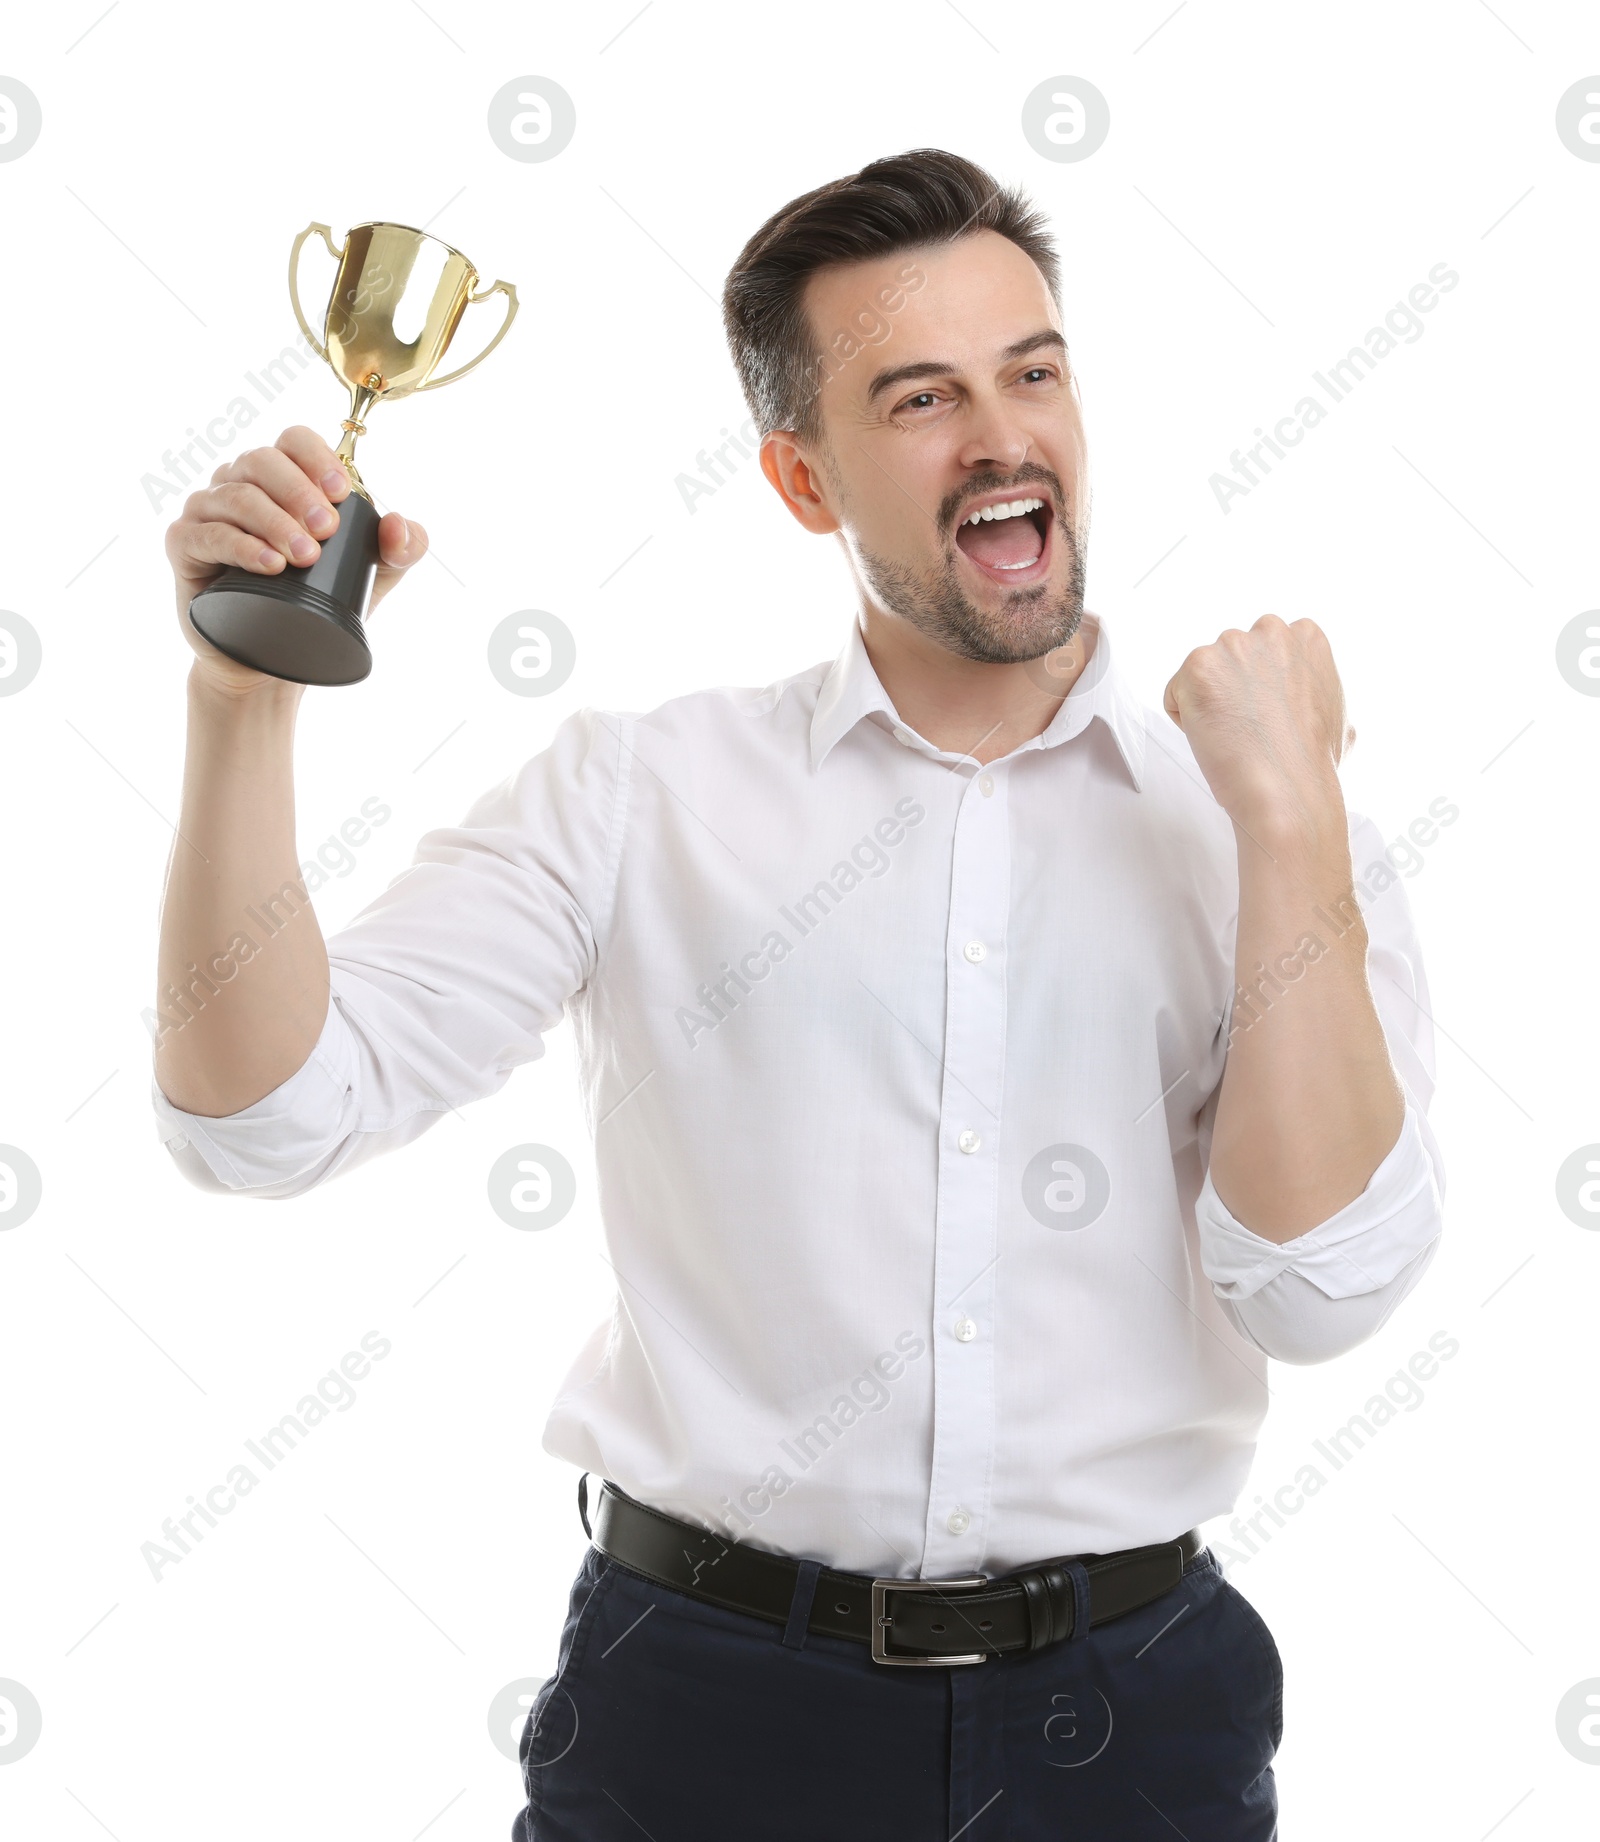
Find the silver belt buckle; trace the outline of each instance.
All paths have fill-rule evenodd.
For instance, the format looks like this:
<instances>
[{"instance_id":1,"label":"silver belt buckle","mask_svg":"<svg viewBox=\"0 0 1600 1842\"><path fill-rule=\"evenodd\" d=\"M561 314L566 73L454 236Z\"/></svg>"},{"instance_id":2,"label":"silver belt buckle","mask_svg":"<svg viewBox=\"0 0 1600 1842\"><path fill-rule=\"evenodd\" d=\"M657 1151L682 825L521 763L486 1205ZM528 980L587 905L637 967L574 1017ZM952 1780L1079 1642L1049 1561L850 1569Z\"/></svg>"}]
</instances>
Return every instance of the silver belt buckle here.
<instances>
[{"instance_id":1,"label":"silver belt buckle","mask_svg":"<svg viewBox=\"0 0 1600 1842\"><path fill-rule=\"evenodd\" d=\"M980 1663L988 1660L988 1652L939 1656L892 1655L885 1648L885 1636L893 1621L886 1611L886 1596L889 1591L936 1593L952 1588L979 1588L990 1584L987 1576L978 1575L941 1580L912 1580L875 1578L871 1584L871 1621L870 1646L873 1660L881 1664L912 1666L949 1666Z\"/></svg>"}]
</instances>

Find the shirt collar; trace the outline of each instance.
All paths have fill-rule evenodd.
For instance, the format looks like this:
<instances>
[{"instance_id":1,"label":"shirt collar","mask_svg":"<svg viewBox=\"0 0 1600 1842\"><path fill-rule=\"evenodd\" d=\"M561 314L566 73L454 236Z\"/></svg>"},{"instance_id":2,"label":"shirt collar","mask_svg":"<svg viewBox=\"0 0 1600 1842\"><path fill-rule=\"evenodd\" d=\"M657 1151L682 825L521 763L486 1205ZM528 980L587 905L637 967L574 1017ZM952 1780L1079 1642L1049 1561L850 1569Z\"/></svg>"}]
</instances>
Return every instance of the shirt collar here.
<instances>
[{"instance_id":1,"label":"shirt collar","mask_svg":"<svg viewBox=\"0 0 1600 1842\"><path fill-rule=\"evenodd\" d=\"M1114 665L1110 635L1103 618L1085 610L1082 627L1095 638L1089 661L1043 732L1019 746L1013 753L1036 747L1053 747L1080 734L1097 716L1110 732L1136 790L1142 789L1146 742L1144 713ZM810 728L812 768L817 769L838 740L865 718L879 713L887 726L906 729L923 749L942 759L962 759L934 748L902 722L871 664L857 619L852 619L844 646L827 671L821 685Z\"/></svg>"}]
</instances>

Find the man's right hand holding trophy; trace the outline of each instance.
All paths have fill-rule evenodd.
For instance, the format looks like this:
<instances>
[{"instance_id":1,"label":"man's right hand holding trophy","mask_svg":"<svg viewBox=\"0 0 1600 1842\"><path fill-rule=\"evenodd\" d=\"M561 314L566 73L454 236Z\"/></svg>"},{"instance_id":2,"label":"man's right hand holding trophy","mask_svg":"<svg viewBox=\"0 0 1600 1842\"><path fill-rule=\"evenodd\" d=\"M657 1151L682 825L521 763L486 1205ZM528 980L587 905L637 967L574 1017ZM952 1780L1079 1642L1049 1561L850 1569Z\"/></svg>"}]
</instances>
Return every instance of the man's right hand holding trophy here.
<instances>
[{"instance_id":1,"label":"man's right hand holding trophy","mask_svg":"<svg viewBox=\"0 0 1600 1842\"><path fill-rule=\"evenodd\" d=\"M209 487L190 493L180 517L167 529L166 551L175 576L180 627L196 655L196 669L219 689L235 692L271 686L298 695L306 686L265 674L225 655L198 631L189 615L190 604L230 566L271 578L314 564L340 524L339 507L353 492L348 474L325 439L309 427L295 425L282 432L275 445L249 450L214 470ZM379 558L367 612L371 612L427 550L428 538L422 525L391 510L377 522Z\"/></svg>"},{"instance_id":2,"label":"man's right hand holding trophy","mask_svg":"<svg viewBox=\"0 0 1600 1842\"><path fill-rule=\"evenodd\" d=\"M188 682L188 735L182 809L166 880L159 955L155 1073L163 1093L184 1110L216 1118L262 1099L305 1064L326 1020L330 992L327 950L300 871L295 830L292 735L304 685L357 683L370 669L365 617L428 551L424 527L393 510L380 514L353 463L353 447L370 406L450 382L472 368L502 339L518 307L514 288L500 281L476 293L477 271L458 250L407 226L380 222L352 226L342 247L317 223L297 236L290 259L291 297L303 334L352 392L337 450L307 426L290 427L272 446L252 449L216 469L209 487L192 493L166 537L184 635L195 655ZM319 341L301 310L295 281L300 248L317 231L339 263ZM466 307L497 292L507 295L505 318L478 357L445 376L434 375ZM245 918L265 900L286 920L262 943Z\"/></svg>"}]
</instances>

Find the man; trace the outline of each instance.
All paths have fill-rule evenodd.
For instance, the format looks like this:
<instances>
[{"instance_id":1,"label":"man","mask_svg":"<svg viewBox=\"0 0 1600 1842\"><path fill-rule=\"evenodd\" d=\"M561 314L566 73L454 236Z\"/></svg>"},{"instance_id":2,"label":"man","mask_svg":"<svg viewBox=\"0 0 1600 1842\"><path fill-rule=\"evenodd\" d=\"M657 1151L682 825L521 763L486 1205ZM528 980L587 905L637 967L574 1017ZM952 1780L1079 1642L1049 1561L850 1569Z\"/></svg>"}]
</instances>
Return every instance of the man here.
<instances>
[{"instance_id":1,"label":"man","mask_svg":"<svg viewBox=\"0 0 1600 1842\"><path fill-rule=\"evenodd\" d=\"M155 1102L169 1146L197 1183L250 1196L296 1196L499 1087L565 1013L576 1027L617 1307L574 1361L544 1447L606 1480L552 1675L528 1717L517 1842L686 1841L730 1827L769 1838L1160 1836L1251 1842L1274 1835L1283 1680L1271 1635L1192 1530L1234 1504L1264 1410L1266 1360L1322 1361L1370 1337L1420 1277L1438 1243L1442 1171L1425 1115L1433 1084L1426 988L1405 902L1392 874L1353 881L1383 850L1373 825L1345 811L1336 766L1352 737L1328 643L1313 623L1265 617L1191 653L1147 713L1116 672L1107 623L1083 611L1087 461L1050 237L1024 200L947 152L890 158L786 205L748 243L726 283L725 320L770 483L805 530L837 538L861 601L840 656L761 690L697 692L642 716L580 710L324 947L310 906L212 995L193 976L263 890L295 883L290 740L298 690L234 667L195 635L183 825L164 910L160 973L194 1012L159 1041ZM320 439L302 428L223 467L170 532L181 606L226 561L273 569L332 526L345 485ZM381 594L424 552L423 532L385 516Z\"/></svg>"}]
</instances>

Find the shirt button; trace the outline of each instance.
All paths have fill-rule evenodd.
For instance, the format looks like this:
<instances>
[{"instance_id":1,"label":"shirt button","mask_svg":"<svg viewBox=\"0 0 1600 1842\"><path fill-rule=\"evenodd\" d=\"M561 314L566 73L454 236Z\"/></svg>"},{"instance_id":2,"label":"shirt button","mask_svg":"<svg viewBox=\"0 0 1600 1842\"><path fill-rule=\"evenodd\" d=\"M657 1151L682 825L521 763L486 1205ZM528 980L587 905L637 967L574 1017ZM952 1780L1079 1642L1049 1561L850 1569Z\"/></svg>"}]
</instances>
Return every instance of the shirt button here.
<instances>
[{"instance_id":1,"label":"shirt button","mask_svg":"<svg viewBox=\"0 0 1600 1842\"><path fill-rule=\"evenodd\" d=\"M963 950L966 959L973 963L981 962L986 956L986 946L980 941L975 940L967 943Z\"/></svg>"},{"instance_id":2,"label":"shirt button","mask_svg":"<svg viewBox=\"0 0 1600 1842\"><path fill-rule=\"evenodd\" d=\"M914 739L912 734L909 730L903 727L896 727L893 733L897 741L904 745L911 745Z\"/></svg>"},{"instance_id":3,"label":"shirt button","mask_svg":"<svg viewBox=\"0 0 1600 1842\"><path fill-rule=\"evenodd\" d=\"M954 1333L958 1340L969 1343L977 1334L977 1326L973 1320L963 1315L955 1322Z\"/></svg>"},{"instance_id":4,"label":"shirt button","mask_svg":"<svg viewBox=\"0 0 1600 1842\"><path fill-rule=\"evenodd\" d=\"M980 1135L973 1131L968 1130L961 1133L957 1141L959 1148L963 1153L972 1154L979 1149L982 1141Z\"/></svg>"},{"instance_id":5,"label":"shirt button","mask_svg":"<svg viewBox=\"0 0 1600 1842\"><path fill-rule=\"evenodd\" d=\"M957 1535L965 1533L970 1526L971 1518L969 1512L964 1508L958 1507L948 1514L947 1527L950 1533Z\"/></svg>"},{"instance_id":6,"label":"shirt button","mask_svg":"<svg viewBox=\"0 0 1600 1842\"><path fill-rule=\"evenodd\" d=\"M995 784L992 775L985 773L978 779L978 785L981 793L986 798L992 796Z\"/></svg>"}]
</instances>

